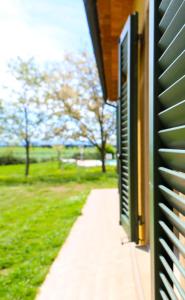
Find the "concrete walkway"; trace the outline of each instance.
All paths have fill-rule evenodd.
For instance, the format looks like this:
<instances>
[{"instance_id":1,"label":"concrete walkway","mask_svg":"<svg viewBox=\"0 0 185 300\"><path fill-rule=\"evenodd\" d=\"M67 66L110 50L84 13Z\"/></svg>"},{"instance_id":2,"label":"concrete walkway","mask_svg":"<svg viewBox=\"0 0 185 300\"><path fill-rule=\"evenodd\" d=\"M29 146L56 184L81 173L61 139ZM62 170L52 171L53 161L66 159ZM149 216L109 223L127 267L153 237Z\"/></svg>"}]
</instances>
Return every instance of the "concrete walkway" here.
<instances>
[{"instance_id":1,"label":"concrete walkway","mask_svg":"<svg viewBox=\"0 0 185 300\"><path fill-rule=\"evenodd\" d=\"M132 243L128 243L126 234L118 224L119 216L119 206L117 190L109 189L103 190L93 190L90 195L84 208L82 216L78 218L66 242L52 266L48 275L37 296L37 300L150 300L150 284L149 253L144 249L138 248Z\"/></svg>"}]
</instances>

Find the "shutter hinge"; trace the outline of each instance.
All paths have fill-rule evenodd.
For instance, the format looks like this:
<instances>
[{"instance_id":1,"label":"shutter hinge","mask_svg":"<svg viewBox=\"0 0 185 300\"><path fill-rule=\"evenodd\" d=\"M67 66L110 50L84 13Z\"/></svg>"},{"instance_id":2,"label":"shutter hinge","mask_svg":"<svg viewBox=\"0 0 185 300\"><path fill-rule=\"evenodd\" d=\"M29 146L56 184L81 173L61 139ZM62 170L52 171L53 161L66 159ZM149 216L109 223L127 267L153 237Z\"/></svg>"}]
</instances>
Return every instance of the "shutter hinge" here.
<instances>
[{"instance_id":1,"label":"shutter hinge","mask_svg":"<svg viewBox=\"0 0 185 300\"><path fill-rule=\"evenodd\" d=\"M138 225L144 225L145 223L143 219L142 215L138 215Z\"/></svg>"},{"instance_id":2,"label":"shutter hinge","mask_svg":"<svg viewBox=\"0 0 185 300\"><path fill-rule=\"evenodd\" d=\"M143 34L139 33L138 35L137 33L137 38L140 43L144 42L143 41Z\"/></svg>"}]
</instances>

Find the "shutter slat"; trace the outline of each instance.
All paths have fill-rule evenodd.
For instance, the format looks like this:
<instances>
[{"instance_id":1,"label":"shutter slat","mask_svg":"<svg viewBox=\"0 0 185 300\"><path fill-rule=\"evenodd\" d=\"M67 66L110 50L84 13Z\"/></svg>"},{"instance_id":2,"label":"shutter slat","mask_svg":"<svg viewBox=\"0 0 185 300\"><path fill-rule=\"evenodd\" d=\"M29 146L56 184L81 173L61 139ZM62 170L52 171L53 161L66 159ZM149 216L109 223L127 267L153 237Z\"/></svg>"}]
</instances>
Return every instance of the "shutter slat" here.
<instances>
[{"instance_id":1,"label":"shutter slat","mask_svg":"<svg viewBox=\"0 0 185 300\"><path fill-rule=\"evenodd\" d=\"M129 204L128 201L128 193L127 196L122 195L122 198L124 202L128 205Z\"/></svg>"},{"instance_id":2,"label":"shutter slat","mask_svg":"<svg viewBox=\"0 0 185 300\"><path fill-rule=\"evenodd\" d=\"M171 127L175 126L182 125L185 123L185 100L184 100L179 103L159 113L159 117L163 124L167 126L167 127Z\"/></svg>"},{"instance_id":3,"label":"shutter slat","mask_svg":"<svg viewBox=\"0 0 185 300\"><path fill-rule=\"evenodd\" d=\"M122 168L128 172L128 166L122 166Z\"/></svg>"},{"instance_id":4,"label":"shutter slat","mask_svg":"<svg viewBox=\"0 0 185 300\"><path fill-rule=\"evenodd\" d=\"M128 179L127 179L123 177L122 179L124 183L125 182L127 185L128 183ZM122 174L123 176L123 173Z\"/></svg>"},{"instance_id":5,"label":"shutter slat","mask_svg":"<svg viewBox=\"0 0 185 300\"><path fill-rule=\"evenodd\" d=\"M121 147L122 150L126 152L127 150L128 152L128 147Z\"/></svg>"},{"instance_id":6,"label":"shutter slat","mask_svg":"<svg viewBox=\"0 0 185 300\"><path fill-rule=\"evenodd\" d=\"M176 266L179 271L184 278L185 278L185 270L182 266L177 258L168 245L164 239L159 239L159 241L161 244L163 248L166 252L166 253L170 258Z\"/></svg>"},{"instance_id":7,"label":"shutter slat","mask_svg":"<svg viewBox=\"0 0 185 300\"><path fill-rule=\"evenodd\" d=\"M124 106L121 110L122 114L126 116L127 116L127 107L125 108Z\"/></svg>"},{"instance_id":8,"label":"shutter slat","mask_svg":"<svg viewBox=\"0 0 185 300\"><path fill-rule=\"evenodd\" d=\"M171 300L178 300L178 299L175 294L174 291L171 286L165 275L162 273L159 274L159 275L169 295Z\"/></svg>"},{"instance_id":9,"label":"shutter slat","mask_svg":"<svg viewBox=\"0 0 185 300\"><path fill-rule=\"evenodd\" d=\"M122 103L122 109L127 108L127 101L126 101Z\"/></svg>"},{"instance_id":10,"label":"shutter slat","mask_svg":"<svg viewBox=\"0 0 185 300\"><path fill-rule=\"evenodd\" d=\"M183 258L185 258L185 247L184 243L185 235L185 130L185 0L172 0L169 2L158 0L151 0L150 12L151 14L151 28L150 32L151 36L150 61L151 70L150 75L150 105L151 123L150 151L151 165L150 180L151 186L150 191L152 206L152 241L151 245L153 249L152 263L153 277L153 292L152 299L165 299L175 300L185 299L185 290L183 283L185 276L185 268L183 264Z\"/></svg>"},{"instance_id":11,"label":"shutter slat","mask_svg":"<svg viewBox=\"0 0 185 300\"><path fill-rule=\"evenodd\" d=\"M159 7L159 11L163 13L166 11L171 1L172 0L162 0L160 6Z\"/></svg>"},{"instance_id":12,"label":"shutter slat","mask_svg":"<svg viewBox=\"0 0 185 300\"><path fill-rule=\"evenodd\" d=\"M159 41L159 46L164 49L165 47L169 47L168 46L176 35L177 35L178 31L181 29L184 24L184 17L185 5L185 1L179 1L181 2L181 6L180 7L178 6L178 9L177 14L173 13L173 17L168 27L163 35ZM176 0L175 1L177 5L178 5L178 1Z\"/></svg>"},{"instance_id":13,"label":"shutter slat","mask_svg":"<svg viewBox=\"0 0 185 300\"><path fill-rule=\"evenodd\" d=\"M128 191L127 190L123 190L122 193L122 197L124 200L124 197L128 198Z\"/></svg>"},{"instance_id":14,"label":"shutter slat","mask_svg":"<svg viewBox=\"0 0 185 300\"><path fill-rule=\"evenodd\" d=\"M122 197L122 199L126 209L129 211L129 204L127 200L126 202L126 197Z\"/></svg>"},{"instance_id":15,"label":"shutter slat","mask_svg":"<svg viewBox=\"0 0 185 300\"><path fill-rule=\"evenodd\" d=\"M128 172L122 171L122 174L125 178L126 176L127 181L129 176L128 173Z\"/></svg>"},{"instance_id":16,"label":"shutter slat","mask_svg":"<svg viewBox=\"0 0 185 300\"><path fill-rule=\"evenodd\" d=\"M128 102L126 101L127 99L127 89L125 88L123 88L121 92L122 102L122 106L124 102Z\"/></svg>"},{"instance_id":17,"label":"shutter slat","mask_svg":"<svg viewBox=\"0 0 185 300\"><path fill-rule=\"evenodd\" d=\"M169 87L171 85L181 77L185 75L184 63L185 59L185 51L183 51L177 58L165 71L159 78L159 81L162 87L165 88Z\"/></svg>"},{"instance_id":18,"label":"shutter slat","mask_svg":"<svg viewBox=\"0 0 185 300\"><path fill-rule=\"evenodd\" d=\"M137 99L137 65L138 21L138 15L135 14L130 16L121 34L119 42L119 107L118 105L119 113L117 114L119 117L119 137L120 139L118 143L119 147L118 154L119 152L118 161L119 173L120 177L119 180L120 202L120 221L123 225L128 235L128 239L137 243L138 241L138 231L137 216L138 212L137 207L137 176L133 176L135 170L137 174Z\"/></svg>"},{"instance_id":19,"label":"shutter slat","mask_svg":"<svg viewBox=\"0 0 185 300\"><path fill-rule=\"evenodd\" d=\"M163 256L161 256L159 257L162 264L170 278L180 295L181 295L182 299L185 299L185 293L178 281L169 265L166 260Z\"/></svg>"},{"instance_id":20,"label":"shutter slat","mask_svg":"<svg viewBox=\"0 0 185 300\"><path fill-rule=\"evenodd\" d=\"M181 54L184 50L185 31L185 24L180 31L178 33L171 43L160 58L159 61L159 65L164 69L165 69Z\"/></svg>"},{"instance_id":21,"label":"shutter slat","mask_svg":"<svg viewBox=\"0 0 185 300\"><path fill-rule=\"evenodd\" d=\"M166 129L159 131L159 133L160 137L165 144L167 146L171 148L185 148L185 125L177 127L174 128Z\"/></svg>"},{"instance_id":22,"label":"shutter slat","mask_svg":"<svg viewBox=\"0 0 185 300\"><path fill-rule=\"evenodd\" d=\"M128 203L123 202L123 206L128 213L129 215L128 208Z\"/></svg>"},{"instance_id":23,"label":"shutter slat","mask_svg":"<svg viewBox=\"0 0 185 300\"><path fill-rule=\"evenodd\" d=\"M124 184L122 184L123 189L125 189L126 191L125 190L125 194L127 190L127 193L126 195L128 196L128 188L129 190L128 186L127 186ZM124 191L124 190L123 190L123 191Z\"/></svg>"},{"instance_id":24,"label":"shutter slat","mask_svg":"<svg viewBox=\"0 0 185 300\"><path fill-rule=\"evenodd\" d=\"M128 116L127 115L127 114L121 116L121 121L127 121Z\"/></svg>"},{"instance_id":25,"label":"shutter slat","mask_svg":"<svg viewBox=\"0 0 185 300\"><path fill-rule=\"evenodd\" d=\"M171 187L177 190L182 193L185 193L185 174L180 172L177 172L160 166L159 171L162 176Z\"/></svg>"},{"instance_id":26,"label":"shutter slat","mask_svg":"<svg viewBox=\"0 0 185 300\"><path fill-rule=\"evenodd\" d=\"M126 140L128 138L128 134L122 134L121 137Z\"/></svg>"},{"instance_id":27,"label":"shutter slat","mask_svg":"<svg viewBox=\"0 0 185 300\"><path fill-rule=\"evenodd\" d=\"M166 31L166 29L170 23L174 15L177 11L180 5L182 4L183 0L172 0L165 12L165 13L159 24L159 28L164 31L165 29Z\"/></svg>"},{"instance_id":28,"label":"shutter slat","mask_svg":"<svg viewBox=\"0 0 185 300\"><path fill-rule=\"evenodd\" d=\"M127 84L126 86L121 88L121 95L122 93L121 97L122 95L122 100L124 100L124 102L127 98Z\"/></svg>"},{"instance_id":29,"label":"shutter slat","mask_svg":"<svg viewBox=\"0 0 185 300\"><path fill-rule=\"evenodd\" d=\"M122 121L122 126L127 126L128 122L127 120L123 122Z\"/></svg>"},{"instance_id":30,"label":"shutter slat","mask_svg":"<svg viewBox=\"0 0 185 300\"><path fill-rule=\"evenodd\" d=\"M170 300L167 296L165 292L164 291L160 289L160 293L162 300Z\"/></svg>"},{"instance_id":31,"label":"shutter slat","mask_svg":"<svg viewBox=\"0 0 185 300\"><path fill-rule=\"evenodd\" d=\"M121 157L128 157L128 153L124 153L124 151L121 155L123 156Z\"/></svg>"},{"instance_id":32,"label":"shutter slat","mask_svg":"<svg viewBox=\"0 0 185 300\"><path fill-rule=\"evenodd\" d=\"M166 234L176 248L180 251L183 256L184 258L185 256L185 248L184 246L176 236L163 221L159 221L159 224Z\"/></svg>"},{"instance_id":33,"label":"shutter slat","mask_svg":"<svg viewBox=\"0 0 185 300\"><path fill-rule=\"evenodd\" d=\"M182 235L185 235L185 222L181 221L181 219L174 214L165 204L161 203L159 203L159 206L160 208L163 212L167 218L171 223L172 225L176 227L176 229L178 229L179 233L180 231Z\"/></svg>"},{"instance_id":34,"label":"shutter slat","mask_svg":"<svg viewBox=\"0 0 185 300\"><path fill-rule=\"evenodd\" d=\"M127 217L128 218L129 218L129 214L127 210L124 208L123 207L123 212Z\"/></svg>"},{"instance_id":35,"label":"shutter slat","mask_svg":"<svg viewBox=\"0 0 185 300\"><path fill-rule=\"evenodd\" d=\"M163 159L168 165L176 170L181 171L185 171L185 150L181 150L167 149L159 149L159 153L160 155Z\"/></svg>"},{"instance_id":36,"label":"shutter slat","mask_svg":"<svg viewBox=\"0 0 185 300\"><path fill-rule=\"evenodd\" d=\"M124 140L123 142L122 140L122 147L124 144L124 147L128 146L128 140Z\"/></svg>"},{"instance_id":37,"label":"shutter slat","mask_svg":"<svg viewBox=\"0 0 185 300\"><path fill-rule=\"evenodd\" d=\"M122 143L123 142L128 140L128 130L126 130L126 131L122 129L121 131L121 135L120 135L122 139ZM121 145L122 147L121 148L124 152L125 148L125 145Z\"/></svg>"},{"instance_id":38,"label":"shutter slat","mask_svg":"<svg viewBox=\"0 0 185 300\"><path fill-rule=\"evenodd\" d=\"M182 77L173 84L163 92L159 95L159 99L162 104L166 107L172 106L173 105L179 102L184 100L185 94L185 75Z\"/></svg>"},{"instance_id":39,"label":"shutter slat","mask_svg":"<svg viewBox=\"0 0 185 300\"><path fill-rule=\"evenodd\" d=\"M121 130L123 132L127 132L128 130L128 126L123 126Z\"/></svg>"},{"instance_id":40,"label":"shutter slat","mask_svg":"<svg viewBox=\"0 0 185 300\"><path fill-rule=\"evenodd\" d=\"M176 193L172 191L166 187L162 185L160 185L159 188L161 192L170 205L181 213L185 215L185 198L184 198Z\"/></svg>"}]
</instances>

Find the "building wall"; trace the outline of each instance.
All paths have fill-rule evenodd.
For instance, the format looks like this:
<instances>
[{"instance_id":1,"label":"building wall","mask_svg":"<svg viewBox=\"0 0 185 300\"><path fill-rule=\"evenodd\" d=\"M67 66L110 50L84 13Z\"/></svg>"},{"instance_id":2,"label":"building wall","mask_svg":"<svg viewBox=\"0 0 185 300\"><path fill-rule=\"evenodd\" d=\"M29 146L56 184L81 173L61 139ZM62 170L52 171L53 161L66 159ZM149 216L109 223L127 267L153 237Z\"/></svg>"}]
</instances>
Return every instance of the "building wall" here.
<instances>
[{"instance_id":1,"label":"building wall","mask_svg":"<svg viewBox=\"0 0 185 300\"><path fill-rule=\"evenodd\" d=\"M117 99L118 67L118 40L125 23L129 15L130 14L136 11L139 13L139 32L142 37L139 46L139 94L138 117L138 172L139 172L138 176L139 180L138 184L139 202L139 215L142 215L145 225L140 225L139 234L141 243L147 244L149 241L149 162L149 116L149 112L148 77L149 77L148 64L149 18L149 13L148 9L149 5L149 0L110 0L106 1L102 0L98 0L97 3L98 16L100 29L100 34L102 46L105 71L106 82L108 90L108 98Z\"/></svg>"},{"instance_id":2,"label":"building wall","mask_svg":"<svg viewBox=\"0 0 185 300\"><path fill-rule=\"evenodd\" d=\"M138 165L139 163L138 170L139 174L138 175L139 180L138 184L139 188L139 214L143 216L144 225L140 225L139 229L141 242L145 244L149 243L149 190L149 0L142 1L138 0L134 0L132 10L139 12L139 32L140 36L139 43L139 72L138 76L139 80L138 85L139 98L138 109Z\"/></svg>"}]
</instances>

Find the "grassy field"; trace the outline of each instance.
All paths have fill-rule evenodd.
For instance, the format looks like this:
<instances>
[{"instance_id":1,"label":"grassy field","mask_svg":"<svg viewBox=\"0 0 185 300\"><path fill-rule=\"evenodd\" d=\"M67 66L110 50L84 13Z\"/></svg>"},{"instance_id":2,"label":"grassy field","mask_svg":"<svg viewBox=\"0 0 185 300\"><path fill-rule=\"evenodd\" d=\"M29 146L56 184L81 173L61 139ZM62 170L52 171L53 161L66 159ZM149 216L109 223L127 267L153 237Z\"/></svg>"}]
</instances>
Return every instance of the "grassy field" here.
<instances>
[{"instance_id":1,"label":"grassy field","mask_svg":"<svg viewBox=\"0 0 185 300\"><path fill-rule=\"evenodd\" d=\"M57 147L48 148L46 147L31 147L30 150L30 157L34 159L41 160L47 160L56 159L57 157ZM2 157L10 155L16 158L25 158L25 151L24 147L0 147L0 157ZM62 147L61 152L61 157L64 158L75 158L80 155L80 148L76 147L72 147L68 148L66 147ZM98 158L99 154L96 149L97 148L91 147L89 148L84 148L84 156L87 158Z\"/></svg>"},{"instance_id":2,"label":"grassy field","mask_svg":"<svg viewBox=\"0 0 185 300\"><path fill-rule=\"evenodd\" d=\"M21 300L34 299L38 288L43 281L51 264L65 240L75 220L80 214L88 194L92 188L99 188L116 187L117 181L115 167L108 167L108 174L102 174L99 167L86 169L70 165L64 165L62 169L57 169L57 162L47 162L47 163L32 164L29 179L24 179L23 175L24 165L4 166L0 167L0 240L0 299L5 300Z\"/></svg>"}]
</instances>

